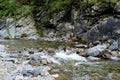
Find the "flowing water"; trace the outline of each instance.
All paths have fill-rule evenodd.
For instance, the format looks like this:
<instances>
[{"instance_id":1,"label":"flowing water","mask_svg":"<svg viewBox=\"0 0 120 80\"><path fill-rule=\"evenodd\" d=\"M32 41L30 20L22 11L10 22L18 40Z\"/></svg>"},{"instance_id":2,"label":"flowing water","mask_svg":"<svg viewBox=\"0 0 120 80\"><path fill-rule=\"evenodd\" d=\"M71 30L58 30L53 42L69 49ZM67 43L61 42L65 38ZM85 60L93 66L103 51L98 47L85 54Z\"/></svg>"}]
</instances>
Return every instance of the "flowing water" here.
<instances>
[{"instance_id":1,"label":"flowing water","mask_svg":"<svg viewBox=\"0 0 120 80\"><path fill-rule=\"evenodd\" d=\"M45 66L42 70L50 69L45 67L47 66L46 65L50 67L51 68L49 71L50 74L54 76L56 76L55 79L56 80L120 80L120 62L107 61L95 62L88 62L85 57L79 56L79 55L75 53L74 44L69 42L63 42L59 43L57 42L43 41L25 40L0 40L0 80L14 80L10 78L4 78L5 76L9 77L13 76L16 77L16 72L24 69L35 70L42 65L37 65L41 63L39 63L35 62L30 65L27 64L29 60L28 56L35 56L36 60L38 58L46 59L51 63L41 66ZM47 77L37 78L37 79L30 76L30 78L26 79L25 80L54 80L54 79ZM20 75L16 78L14 79L18 80L24 80ZM12 65L13 63L9 63L5 61L9 61L14 60L15 58L14 64L16 65ZM21 55L15 55L19 53L23 53L21 57ZM30 52L31 50L35 52L34 53ZM8 72L9 68L10 70L8 74ZM64 48L67 48L65 51ZM8 57L8 56L12 56L13 57ZM10 66L11 64L12 66L11 68ZM29 54L28 52L29 50ZM20 79L17 79L18 78Z\"/></svg>"}]
</instances>

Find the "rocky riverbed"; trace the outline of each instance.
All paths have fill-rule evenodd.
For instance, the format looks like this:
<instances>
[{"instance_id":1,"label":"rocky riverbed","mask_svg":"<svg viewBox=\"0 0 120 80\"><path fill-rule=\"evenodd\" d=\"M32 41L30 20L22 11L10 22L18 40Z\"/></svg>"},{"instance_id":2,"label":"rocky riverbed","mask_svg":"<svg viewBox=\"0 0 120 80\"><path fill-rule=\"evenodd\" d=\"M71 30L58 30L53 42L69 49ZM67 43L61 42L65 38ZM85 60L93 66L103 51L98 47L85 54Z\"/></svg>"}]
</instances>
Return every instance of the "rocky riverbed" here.
<instances>
[{"instance_id":1,"label":"rocky riverbed","mask_svg":"<svg viewBox=\"0 0 120 80\"><path fill-rule=\"evenodd\" d=\"M120 55L118 43L119 42L115 43L117 41L113 41L113 43L108 45L107 43L99 43L99 41L89 44L84 44L68 42L59 42L61 43L55 42L46 41L22 40L0 40L0 80L109 80L119 80L120 78Z\"/></svg>"}]
</instances>

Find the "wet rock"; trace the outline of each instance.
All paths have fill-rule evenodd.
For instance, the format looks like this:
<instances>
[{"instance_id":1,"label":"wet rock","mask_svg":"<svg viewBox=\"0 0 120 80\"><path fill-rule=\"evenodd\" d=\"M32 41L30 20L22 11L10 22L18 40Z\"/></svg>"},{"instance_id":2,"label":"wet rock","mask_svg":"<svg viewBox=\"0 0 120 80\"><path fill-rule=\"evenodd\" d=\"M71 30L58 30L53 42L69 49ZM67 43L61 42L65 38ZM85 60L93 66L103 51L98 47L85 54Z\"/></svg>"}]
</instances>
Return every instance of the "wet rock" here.
<instances>
[{"instance_id":1,"label":"wet rock","mask_svg":"<svg viewBox=\"0 0 120 80\"><path fill-rule=\"evenodd\" d=\"M90 48L86 50L85 51L83 55L86 56L97 56L101 53L100 52L104 51L107 47L107 45L105 44L101 45L98 45L94 47Z\"/></svg>"},{"instance_id":2,"label":"wet rock","mask_svg":"<svg viewBox=\"0 0 120 80\"><path fill-rule=\"evenodd\" d=\"M105 59L110 59L111 55L112 57L111 51L106 49L107 50L105 50L101 52L99 52L101 53L97 56L102 58Z\"/></svg>"},{"instance_id":3,"label":"wet rock","mask_svg":"<svg viewBox=\"0 0 120 80\"><path fill-rule=\"evenodd\" d=\"M59 76L59 74L52 74L52 75L54 78L58 78Z\"/></svg>"},{"instance_id":4,"label":"wet rock","mask_svg":"<svg viewBox=\"0 0 120 80\"><path fill-rule=\"evenodd\" d=\"M118 51L111 51L111 53L113 57L117 57L120 58L120 52Z\"/></svg>"},{"instance_id":5,"label":"wet rock","mask_svg":"<svg viewBox=\"0 0 120 80\"><path fill-rule=\"evenodd\" d=\"M42 65L47 65L48 63L49 62L45 59L43 59L40 61Z\"/></svg>"},{"instance_id":6,"label":"wet rock","mask_svg":"<svg viewBox=\"0 0 120 80\"><path fill-rule=\"evenodd\" d=\"M34 75L34 72L31 70L24 70L20 73L24 76L27 76Z\"/></svg>"},{"instance_id":7,"label":"wet rock","mask_svg":"<svg viewBox=\"0 0 120 80\"><path fill-rule=\"evenodd\" d=\"M10 62L15 63L18 61L16 58L0 58L1 61L6 61Z\"/></svg>"},{"instance_id":8,"label":"wet rock","mask_svg":"<svg viewBox=\"0 0 120 80\"><path fill-rule=\"evenodd\" d=\"M101 56L103 57L102 58L106 59L110 59L111 55L112 54L105 54Z\"/></svg>"},{"instance_id":9,"label":"wet rock","mask_svg":"<svg viewBox=\"0 0 120 80\"><path fill-rule=\"evenodd\" d=\"M92 44L95 46L101 44L101 42L99 41L94 41Z\"/></svg>"},{"instance_id":10,"label":"wet rock","mask_svg":"<svg viewBox=\"0 0 120 80\"><path fill-rule=\"evenodd\" d=\"M77 49L76 52L76 54L78 54L82 56L84 52L84 49Z\"/></svg>"},{"instance_id":11,"label":"wet rock","mask_svg":"<svg viewBox=\"0 0 120 80\"><path fill-rule=\"evenodd\" d=\"M101 59L97 57L90 56L86 59L88 59L88 61L100 61Z\"/></svg>"},{"instance_id":12,"label":"wet rock","mask_svg":"<svg viewBox=\"0 0 120 80\"><path fill-rule=\"evenodd\" d=\"M45 72L41 72L40 76L41 74L41 76L50 75L48 71L43 71Z\"/></svg>"},{"instance_id":13,"label":"wet rock","mask_svg":"<svg viewBox=\"0 0 120 80\"><path fill-rule=\"evenodd\" d=\"M87 48L87 45L81 44L79 44L74 46L77 48Z\"/></svg>"},{"instance_id":14,"label":"wet rock","mask_svg":"<svg viewBox=\"0 0 120 80\"><path fill-rule=\"evenodd\" d=\"M114 57L109 58L114 61L120 61L120 58Z\"/></svg>"}]
</instances>

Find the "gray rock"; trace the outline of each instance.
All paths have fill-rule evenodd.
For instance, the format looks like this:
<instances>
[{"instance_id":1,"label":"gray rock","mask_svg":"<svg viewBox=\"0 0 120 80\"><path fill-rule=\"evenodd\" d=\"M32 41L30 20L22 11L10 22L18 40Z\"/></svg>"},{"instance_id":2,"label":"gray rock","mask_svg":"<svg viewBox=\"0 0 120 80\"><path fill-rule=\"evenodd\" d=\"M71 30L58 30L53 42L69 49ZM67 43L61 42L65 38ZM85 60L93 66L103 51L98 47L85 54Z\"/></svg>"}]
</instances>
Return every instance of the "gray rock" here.
<instances>
[{"instance_id":1,"label":"gray rock","mask_svg":"<svg viewBox=\"0 0 120 80\"><path fill-rule=\"evenodd\" d=\"M34 75L36 76L41 74L42 73L50 70L50 67L45 66L41 66L34 69Z\"/></svg>"},{"instance_id":2,"label":"gray rock","mask_svg":"<svg viewBox=\"0 0 120 80\"><path fill-rule=\"evenodd\" d=\"M120 58L114 57L109 58L114 61L120 61Z\"/></svg>"},{"instance_id":3,"label":"gray rock","mask_svg":"<svg viewBox=\"0 0 120 80\"><path fill-rule=\"evenodd\" d=\"M0 58L1 61L6 61L10 62L15 63L18 61L16 58Z\"/></svg>"},{"instance_id":4,"label":"gray rock","mask_svg":"<svg viewBox=\"0 0 120 80\"><path fill-rule=\"evenodd\" d=\"M120 37L118 40L118 48L120 51Z\"/></svg>"},{"instance_id":5,"label":"gray rock","mask_svg":"<svg viewBox=\"0 0 120 80\"><path fill-rule=\"evenodd\" d=\"M97 56L101 53L100 52L104 51L107 47L107 45L105 44L101 45L98 45L94 47L87 49L84 53L84 55L89 56Z\"/></svg>"},{"instance_id":6,"label":"gray rock","mask_svg":"<svg viewBox=\"0 0 120 80\"><path fill-rule=\"evenodd\" d=\"M93 44L93 45L97 46L95 45L98 45L102 43L99 41L94 41Z\"/></svg>"},{"instance_id":7,"label":"gray rock","mask_svg":"<svg viewBox=\"0 0 120 80\"><path fill-rule=\"evenodd\" d=\"M41 62L42 65L47 65L48 63L47 59L42 59Z\"/></svg>"},{"instance_id":8,"label":"gray rock","mask_svg":"<svg viewBox=\"0 0 120 80\"><path fill-rule=\"evenodd\" d=\"M82 38L82 39L90 42L91 41L92 42L98 40L113 39L117 39L120 35L120 19L115 18L111 17L108 18L103 21L102 21L98 24L93 27L89 30L88 29L87 33L84 34Z\"/></svg>"},{"instance_id":9,"label":"gray rock","mask_svg":"<svg viewBox=\"0 0 120 80\"><path fill-rule=\"evenodd\" d=\"M18 58L18 54L17 53L15 54L9 54L9 57L12 58Z\"/></svg>"},{"instance_id":10,"label":"gray rock","mask_svg":"<svg viewBox=\"0 0 120 80\"><path fill-rule=\"evenodd\" d=\"M101 56L103 57L102 58L106 59L110 59L111 55L112 54L105 54Z\"/></svg>"},{"instance_id":11,"label":"gray rock","mask_svg":"<svg viewBox=\"0 0 120 80\"><path fill-rule=\"evenodd\" d=\"M24 70L21 71L21 74L24 76L36 76L41 75L41 72L43 76L45 74L46 76L46 72L50 70L50 68L46 66L39 66L41 67L36 67L32 69Z\"/></svg>"},{"instance_id":12,"label":"gray rock","mask_svg":"<svg viewBox=\"0 0 120 80\"><path fill-rule=\"evenodd\" d=\"M115 17L120 18L120 2L119 0L116 4L114 9Z\"/></svg>"},{"instance_id":13,"label":"gray rock","mask_svg":"<svg viewBox=\"0 0 120 80\"><path fill-rule=\"evenodd\" d=\"M46 75L48 76L41 76L34 78L31 79L31 78L28 80L57 80L55 78L50 75Z\"/></svg>"},{"instance_id":14,"label":"gray rock","mask_svg":"<svg viewBox=\"0 0 120 80\"><path fill-rule=\"evenodd\" d=\"M89 61L97 61L101 59L96 57L90 56L88 57Z\"/></svg>"},{"instance_id":15,"label":"gray rock","mask_svg":"<svg viewBox=\"0 0 120 80\"><path fill-rule=\"evenodd\" d=\"M86 20L83 20L79 22L75 22L74 24L75 28L74 29L74 33L77 37L81 38L82 34L83 33L87 31L87 30L91 28L89 25L91 24Z\"/></svg>"},{"instance_id":16,"label":"gray rock","mask_svg":"<svg viewBox=\"0 0 120 80\"><path fill-rule=\"evenodd\" d=\"M118 41L119 40L115 41L110 45L109 49L112 50L117 50L118 48Z\"/></svg>"},{"instance_id":17,"label":"gray rock","mask_svg":"<svg viewBox=\"0 0 120 80\"><path fill-rule=\"evenodd\" d=\"M16 80L14 78L10 77L5 77L7 78L0 79L1 80Z\"/></svg>"},{"instance_id":18,"label":"gray rock","mask_svg":"<svg viewBox=\"0 0 120 80\"><path fill-rule=\"evenodd\" d=\"M21 74L24 76L27 76L34 75L34 72L31 70L22 70Z\"/></svg>"},{"instance_id":19,"label":"gray rock","mask_svg":"<svg viewBox=\"0 0 120 80\"><path fill-rule=\"evenodd\" d=\"M21 38L34 39L38 38L38 35L36 33L35 23L33 19L29 16L29 17L25 18L23 17L18 20L19 21L15 21L15 19L11 18L7 18L5 24L5 26L8 26L3 28L0 30L1 37L6 38ZM4 21L3 23L0 24L3 25ZM17 26L20 25L20 27Z\"/></svg>"},{"instance_id":20,"label":"gray rock","mask_svg":"<svg viewBox=\"0 0 120 80\"><path fill-rule=\"evenodd\" d=\"M74 46L77 48L86 48L88 46L83 44L79 44Z\"/></svg>"},{"instance_id":21,"label":"gray rock","mask_svg":"<svg viewBox=\"0 0 120 80\"><path fill-rule=\"evenodd\" d=\"M6 27L7 27L6 24L6 18L4 16L1 20L0 18L0 29L2 29Z\"/></svg>"},{"instance_id":22,"label":"gray rock","mask_svg":"<svg viewBox=\"0 0 120 80\"><path fill-rule=\"evenodd\" d=\"M58 29L57 34L58 35L60 35L57 37L64 37L68 39L72 36L73 36L73 33L74 27L71 23L65 22L63 23L59 23L61 24L57 25L57 31Z\"/></svg>"}]
</instances>

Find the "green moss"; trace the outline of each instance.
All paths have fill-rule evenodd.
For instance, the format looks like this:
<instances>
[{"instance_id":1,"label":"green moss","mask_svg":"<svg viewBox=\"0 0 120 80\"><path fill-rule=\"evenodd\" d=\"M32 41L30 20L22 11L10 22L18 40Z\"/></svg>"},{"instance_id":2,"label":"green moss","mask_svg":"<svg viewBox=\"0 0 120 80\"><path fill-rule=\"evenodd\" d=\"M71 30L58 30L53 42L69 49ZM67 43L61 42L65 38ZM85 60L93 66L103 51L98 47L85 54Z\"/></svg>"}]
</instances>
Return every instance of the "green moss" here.
<instances>
[{"instance_id":1,"label":"green moss","mask_svg":"<svg viewBox=\"0 0 120 80\"><path fill-rule=\"evenodd\" d=\"M7 36L3 39L5 39L9 40L10 38L11 37Z\"/></svg>"}]
</instances>

